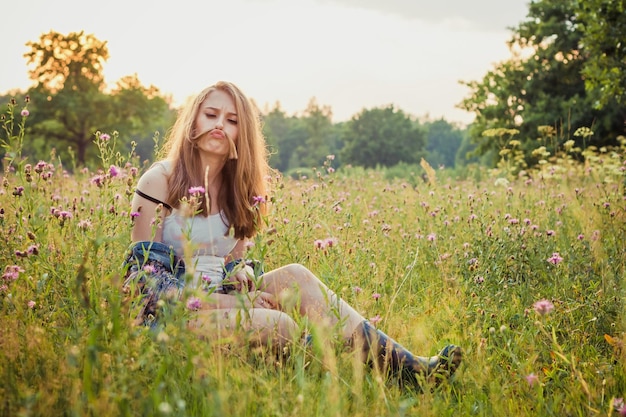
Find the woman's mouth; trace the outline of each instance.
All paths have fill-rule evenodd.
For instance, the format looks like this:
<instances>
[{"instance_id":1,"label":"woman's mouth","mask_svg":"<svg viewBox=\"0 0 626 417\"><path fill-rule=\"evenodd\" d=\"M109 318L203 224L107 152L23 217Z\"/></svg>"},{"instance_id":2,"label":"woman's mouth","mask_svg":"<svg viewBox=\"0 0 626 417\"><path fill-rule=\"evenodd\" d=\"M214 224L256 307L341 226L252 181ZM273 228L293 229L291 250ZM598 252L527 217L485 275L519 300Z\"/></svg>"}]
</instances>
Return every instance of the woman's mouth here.
<instances>
[{"instance_id":1,"label":"woman's mouth","mask_svg":"<svg viewBox=\"0 0 626 417\"><path fill-rule=\"evenodd\" d=\"M215 137L213 138L224 139L225 137L225 136L224 132L218 129L215 129L210 132L210 136Z\"/></svg>"}]
</instances>

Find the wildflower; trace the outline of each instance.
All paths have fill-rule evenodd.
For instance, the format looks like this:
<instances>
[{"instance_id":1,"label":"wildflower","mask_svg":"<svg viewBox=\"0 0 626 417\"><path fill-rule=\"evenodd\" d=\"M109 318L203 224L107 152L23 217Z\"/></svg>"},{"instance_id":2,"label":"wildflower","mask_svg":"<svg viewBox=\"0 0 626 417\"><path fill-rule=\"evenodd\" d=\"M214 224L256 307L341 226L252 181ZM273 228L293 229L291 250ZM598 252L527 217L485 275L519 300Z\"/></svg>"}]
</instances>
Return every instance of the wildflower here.
<instances>
[{"instance_id":1,"label":"wildflower","mask_svg":"<svg viewBox=\"0 0 626 417\"><path fill-rule=\"evenodd\" d=\"M614 410L618 412L620 416L626 416L626 406L622 397L619 398L614 398L612 401L612 405Z\"/></svg>"},{"instance_id":2,"label":"wildflower","mask_svg":"<svg viewBox=\"0 0 626 417\"><path fill-rule=\"evenodd\" d=\"M555 265L558 265L563 259L559 254L558 252L554 252L551 257L548 258L547 261Z\"/></svg>"},{"instance_id":3,"label":"wildflower","mask_svg":"<svg viewBox=\"0 0 626 417\"><path fill-rule=\"evenodd\" d=\"M212 280L210 276L206 274L202 274L201 277L202 281L209 285L211 284Z\"/></svg>"},{"instance_id":4,"label":"wildflower","mask_svg":"<svg viewBox=\"0 0 626 417\"><path fill-rule=\"evenodd\" d=\"M532 387L534 385L538 382L538 376L533 373L531 373L525 377L526 381L527 381L528 385Z\"/></svg>"},{"instance_id":5,"label":"wildflower","mask_svg":"<svg viewBox=\"0 0 626 417\"><path fill-rule=\"evenodd\" d=\"M99 135L100 140L105 141L105 142L110 140L111 136L110 135L106 133L103 133Z\"/></svg>"},{"instance_id":6,"label":"wildflower","mask_svg":"<svg viewBox=\"0 0 626 417\"><path fill-rule=\"evenodd\" d=\"M370 323L374 326L382 320L381 316L378 313L376 316L369 319Z\"/></svg>"},{"instance_id":7,"label":"wildflower","mask_svg":"<svg viewBox=\"0 0 626 417\"><path fill-rule=\"evenodd\" d=\"M578 240L584 240L584 234L579 234L577 237Z\"/></svg>"},{"instance_id":8,"label":"wildflower","mask_svg":"<svg viewBox=\"0 0 626 417\"><path fill-rule=\"evenodd\" d=\"M90 229L92 227L92 223L88 220L80 220L77 225L77 227L81 230L85 231Z\"/></svg>"},{"instance_id":9,"label":"wildflower","mask_svg":"<svg viewBox=\"0 0 626 417\"><path fill-rule=\"evenodd\" d=\"M38 245L34 244L28 247L26 251L28 255L37 255L39 254Z\"/></svg>"},{"instance_id":10,"label":"wildflower","mask_svg":"<svg viewBox=\"0 0 626 417\"><path fill-rule=\"evenodd\" d=\"M111 177L115 177L119 176L120 172L120 170L117 166L113 165L110 165L109 172L109 173Z\"/></svg>"},{"instance_id":11,"label":"wildflower","mask_svg":"<svg viewBox=\"0 0 626 417\"><path fill-rule=\"evenodd\" d=\"M354 286L353 289L353 291L357 294L361 293L362 292L362 288L358 286Z\"/></svg>"},{"instance_id":12,"label":"wildflower","mask_svg":"<svg viewBox=\"0 0 626 417\"><path fill-rule=\"evenodd\" d=\"M553 236L557 233L553 230L547 230L546 233L547 236Z\"/></svg>"},{"instance_id":13,"label":"wildflower","mask_svg":"<svg viewBox=\"0 0 626 417\"><path fill-rule=\"evenodd\" d=\"M41 161L41 160L35 165L34 170L34 171L40 174L41 173L47 168L48 164L44 161Z\"/></svg>"},{"instance_id":14,"label":"wildflower","mask_svg":"<svg viewBox=\"0 0 626 417\"><path fill-rule=\"evenodd\" d=\"M190 195L198 194L198 195L206 193L205 192L205 188L201 186L193 186L195 187L190 187L188 191Z\"/></svg>"},{"instance_id":15,"label":"wildflower","mask_svg":"<svg viewBox=\"0 0 626 417\"><path fill-rule=\"evenodd\" d=\"M594 230L592 233L591 239L594 241L597 241L599 239L600 235L600 234L599 230Z\"/></svg>"},{"instance_id":16,"label":"wildflower","mask_svg":"<svg viewBox=\"0 0 626 417\"><path fill-rule=\"evenodd\" d=\"M129 214L131 218L132 219L133 219L140 216L140 212L134 211Z\"/></svg>"},{"instance_id":17,"label":"wildflower","mask_svg":"<svg viewBox=\"0 0 626 417\"><path fill-rule=\"evenodd\" d=\"M24 187L22 186L17 186L19 187L15 187L15 189L12 194L15 196L21 196L23 195Z\"/></svg>"},{"instance_id":18,"label":"wildflower","mask_svg":"<svg viewBox=\"0 0 626 417\"><path fill-rule=\"evenodd\" d=\"M34 309L35 305L36 307L36 302L32 300L30 300L27 304L28 308L30 309Z\"/></svg>"},{"instance_id":19,"label":"wildflower","mask_svg":"<svg viewBox=\"0 0 626 417\"><path fill-rule=\"evenodd\" d=\"M19 274L19 273L24 272L24 269L17 265L9 265L5 267L5 270L2 276L2 279L6 281L14 281L18 278Z\"/></svg>"},{"instance_id":20,"label":"wildflower","mask_svg":"<svg viewBox=\"0 0 626 417\"><path fill-rule=\"evenodd\" d=\"M266 199L262 196L258 195L260 196L254 196L253 199L253 203L254 205L261 204L266 202Z\"/></svg>"},{"instance_id":21,"label":"wildflower","mask_svg":"<svg viewBox=\"0 0 626 417\"><path fill-rule=\"evenodd\" d=\"M541 315L545 315L551 312L554 308L554 307L553 303L547 300L543 299L538 301L533 304L533 307L536 312Z\"/></svg>"},{"instance_id":22,"label":"wildflower","mask_svg":"<svg viewBox=\"0 0 626 417\"><path fill-rule=\"evenodd\" d=\"M150 274L154 273L155 271L155 267L152 265L145 265L142 269L145 273Z\"/></svg>"},{"instance_id":23,"label":"wildflower","mask_svg":"<svg viewBox=\"0 0 626 417\"><path fill-rule=\"evenodd\" d=\"M192 296L187 300L187 304L186 305L189 310L195 311L199 310L202 306L202 303L200 299Z\"/></svg>"},{"instance_id":24,"label":"wildflower","mask_svg":"<svg viewBox=\"0 0 626 417\"><path fill-rule=\"evenodd\" d=\"M29 113L28 109L23 109L20 114L21 114L22 117L26 117L29 116L30 113Z\"/></svg>"},{"instance_id":25,"label":"wildflower","mask_svg":"<svg viewBox=\"0 0 626 417\"><path fill-rule=\"evenodd\" d=\"M90 182L94 184L99 187L101 187L104 185L105 177L102 175L96 175L90 179Z\"/></svg>"},{"instance_id":26,"label":"wildflower","mask_svg":"<svg viewBox=\"0 0 626 417\"><path fill-rule=\"evenodd\" d=\"M332 237L325 239L324 243L326 247L331 247L336 246L337 242L338 244L338 239L333 237Z\"/></svg>"},{"instance_id":27,"label":"wildflower","mask_svg":"<svg viewBox=\"0 0 626 417\"><path fill-rule=\"evenodd\" d=\"M431 242L436 240L436 234L434 233L430 233L427 237L428 241L432 241Z\"/></svg>"},{"instance_id":28,"label":"wildflower","mask_svg":"<svg viewBox=\"0 0 626 417\"><path fill-rule=\"evenodd\" d=\"M60 211L59 213L59 217L63 220L70 219L73 217L72 213L68 211Z\"/></svg>"},{"instance_id":29,"label":"wildflower","mask_svg":"<svg viewBox=\"0 0 626 417\"><path fill-rule=\"evenodd\" d=\"M380 297L381 298L382 295L379 293L374 293L373 295L372 293L372 298L377 301Z\"/></svg>"},{"instance_id":30,"label":"wildflower","mask_svg":"<svg viewBox=\"0 0 626 417\"><path fill-rule=\"evenodd\" d=\"M325 242L319 239L317 239L314 241L314 245L316 249L324 249L325 247Z\"/></svg>"}]
</instances>

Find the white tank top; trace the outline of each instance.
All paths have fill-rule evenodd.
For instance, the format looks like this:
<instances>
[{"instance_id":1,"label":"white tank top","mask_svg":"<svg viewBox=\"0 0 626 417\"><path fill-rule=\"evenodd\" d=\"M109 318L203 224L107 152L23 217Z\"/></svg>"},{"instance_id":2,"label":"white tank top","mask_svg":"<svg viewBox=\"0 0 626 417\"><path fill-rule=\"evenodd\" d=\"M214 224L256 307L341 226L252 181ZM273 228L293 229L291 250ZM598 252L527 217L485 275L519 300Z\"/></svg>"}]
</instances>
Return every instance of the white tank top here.
<instances>
[{"instance_id":1,"label":"white tank top","mask_svg":"<svg viewBox=\"0 0 626 417\"><path fill-rule=\"evenodd\" d=\"M192 255L192 265L186 264L187 272L193 272L194 280L191 284L195 289L199 286L211 288L216 287L220 290L223 277L224 257L233 250L238 241L234 236L228 235L229 227L223 217L223 213L206 216L183 217L176 208L171 214L164 219L163 228L163 243L172 247L178 257L184 258L184 246L189 243Z\"/></svg>"}]
</instances>

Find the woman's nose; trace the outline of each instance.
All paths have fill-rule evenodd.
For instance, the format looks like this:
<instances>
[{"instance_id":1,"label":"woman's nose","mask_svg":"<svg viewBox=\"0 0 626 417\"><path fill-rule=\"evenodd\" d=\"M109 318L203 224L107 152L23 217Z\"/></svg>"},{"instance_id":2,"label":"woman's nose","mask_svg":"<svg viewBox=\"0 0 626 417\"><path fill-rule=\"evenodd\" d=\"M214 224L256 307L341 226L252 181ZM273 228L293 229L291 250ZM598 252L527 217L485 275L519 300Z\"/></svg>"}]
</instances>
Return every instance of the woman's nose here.
<instances>
[{"instance_id":1,"label":"woman's nose","mask_svg":"<svg viewBox=\"0 0 626 417\"><path fill-rule=\"evenodd\" d=\"M223 129L224 125L224 121L223 116L218 116L216 119L215 126L216 127L214 128Z\"/></svg>"}]
</instances>

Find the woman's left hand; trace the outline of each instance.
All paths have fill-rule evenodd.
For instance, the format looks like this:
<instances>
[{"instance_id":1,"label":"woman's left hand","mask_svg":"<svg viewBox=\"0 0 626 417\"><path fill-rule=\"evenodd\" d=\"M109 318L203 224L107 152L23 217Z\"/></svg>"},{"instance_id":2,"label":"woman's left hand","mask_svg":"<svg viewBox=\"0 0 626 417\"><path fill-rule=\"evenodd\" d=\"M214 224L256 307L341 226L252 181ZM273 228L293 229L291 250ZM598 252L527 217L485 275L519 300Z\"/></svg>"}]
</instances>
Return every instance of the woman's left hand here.
<instances>
[{"instance_id":1,"label":"woman's left hand","mask_svg":"<svg viewBox=\"0 0 626 417\"><path fill-rule=\"evenodd\" d=\"M246 265L238 271L231 277L231 281L234 283L236 290L243 293L256 291L256 286L254 278L255 277L253 268L247 265Z\"/></svg>"}]
</instances>

